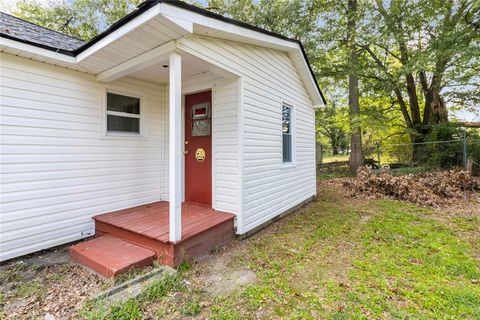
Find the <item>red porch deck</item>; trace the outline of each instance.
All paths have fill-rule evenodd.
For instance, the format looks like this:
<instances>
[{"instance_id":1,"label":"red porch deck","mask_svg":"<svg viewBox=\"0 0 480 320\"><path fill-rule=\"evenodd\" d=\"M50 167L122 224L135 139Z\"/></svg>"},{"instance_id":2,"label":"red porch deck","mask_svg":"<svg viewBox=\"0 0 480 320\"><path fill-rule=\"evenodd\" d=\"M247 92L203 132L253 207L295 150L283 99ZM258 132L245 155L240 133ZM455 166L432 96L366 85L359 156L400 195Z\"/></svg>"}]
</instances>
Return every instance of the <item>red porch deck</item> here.
<instances>
[{"instance_id":1,"label":"red porch deck","mask_svg":"<svg viewBox=\"0 0 480 320\"><path fill-rule=\"evenodd\" d=\"M96 223L96 231L102 231L97 227L105 224L124 229L163 242L169 242L169 203L165 201L161 201L140 206L95 216L94 219ZM233 219L233 214L216 211L206 206L192 203L184 203L182 206L182 239L178 242L182 242L223 222Z\"/></svg>"},{"instance_id":2,"label":"red porch deck","mask_svg":"<svg viewBox=\"0 0 480 320\"><path fill-rule=\"evenodd\" d=\"M109 236L126 241L134 245L153 251L157 260L161 263L171 266L175 266L185 259L202 255L209 252L212 248L223 245L234 237L234 215L229 213L221 212L200 204L186 203L182 204L182 237L180 241L170 243L169 236L169 202L162 201L95 216L96 237ZM78 262L99 272L94 260L100 260L101 250L115 250L120 245L113 245L102 248L98 241L90 245L82 243L71 248L72 258ZM96 248L96 257L80 257L86 249L93 251L92 247ZM106 265L112 265L119 262L101 261L104 270ZM116 253L112 252L111 257L120 257L125 253L120 251ZM117 274L113 271L105 275L113 274ZM128 266L122 268L127 271Z\"/></svg>"},{"instance_id":3,"label":"red porch deck","mask_svg":"<svg viewBox=\"0 0 480 320\"><path fill-rule=\"evenodd\" d=\"M94 217L97 237L106 234L118 237L154 251L159 261L173 267L186 258L193 257L206 253L213 247L223 245L234 237L234 215L229 213L221 212L200 204L186 203L182 204L182 240L172 243L169 239L169 202L161 201L127 209L99 215Z\"/></svg>"}]
</instances>

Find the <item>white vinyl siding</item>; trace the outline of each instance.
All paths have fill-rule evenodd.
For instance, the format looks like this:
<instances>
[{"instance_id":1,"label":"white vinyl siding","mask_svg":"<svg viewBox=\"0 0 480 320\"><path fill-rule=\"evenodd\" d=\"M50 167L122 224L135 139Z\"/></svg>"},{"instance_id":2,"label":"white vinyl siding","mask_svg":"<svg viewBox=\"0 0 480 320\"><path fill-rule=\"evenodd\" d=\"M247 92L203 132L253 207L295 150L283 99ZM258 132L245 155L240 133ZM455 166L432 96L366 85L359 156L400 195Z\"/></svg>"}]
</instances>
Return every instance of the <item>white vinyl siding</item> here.
<instances>
[{"instance_id":1,"label":"white vinyl siding","mask_svg":"<svg viewBox=\"0 0 480 320\"><path fill-rule=\"evenodd\" d=\"M238 92L237 87L237 79L232 81L220 82L215 85L212 92L213 104L213 139L214 161L213 165L214 175L213 183L214 199L213 207L217 210L234 213L238 212L239 189L238 180L238 165L239 157L237 112L238 106L237 96Z\"/></svg>"},{"instance_id":2,"label":"white vinyl siding","mask_svg":"<svg viewBox=\"0 0 480 320\"><path fill-rule=\"evenodd\" d=\"M93 76L6 54L1 54L1 170L0 261L93 235L94 230L93 215L155 201L163 198L161 182L165 160L162 150L165 135L164 126L163 87L134 80L117 81L110 85L119 90L134 91L146 97L147 138L103 137L101 127L103 118L101 109L102 89Z\"/></svg>"},{"instance_id":3,"label":"white vinyl siding","mask_svg":"<svg viewBox=\"0 0 480 320\"><path fill-rule=\"evenodd\" d=\"M279 51L227 41L197 36L191 36L179 41L181 48L229 71L239 74L243 79L243 100L241 138L241 143L244 151L242 172L243 194L242 212L238 218L244 220L237 223L243 227L237 233L244 233L256 227L308 199L316 194L314 110L310 98L288 54ZM279 131L281 127L281 111L282 101L287 101L295 106L295 166L284 167L282 161L282 136Z\"/></svg>"}]
</instances>

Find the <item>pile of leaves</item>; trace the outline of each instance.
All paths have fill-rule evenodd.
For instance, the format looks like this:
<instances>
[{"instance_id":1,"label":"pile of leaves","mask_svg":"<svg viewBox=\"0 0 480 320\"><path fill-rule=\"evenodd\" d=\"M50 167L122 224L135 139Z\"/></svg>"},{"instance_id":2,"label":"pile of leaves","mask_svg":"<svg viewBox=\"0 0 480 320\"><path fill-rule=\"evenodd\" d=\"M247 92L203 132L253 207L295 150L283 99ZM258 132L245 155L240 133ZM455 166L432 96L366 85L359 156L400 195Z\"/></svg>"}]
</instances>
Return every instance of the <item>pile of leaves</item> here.
<instances>
[{"instance_id":1,"label":"pile of leaves","mask_svg":"<svg viewBox=\"0 0 480 320\"><path fill-rule=\"evenodd\" d=\"M353 197L381 198L385 197L412 202L421 205L426 206L437 207L450 204L460 199L464 199L468 194L480 189L480 179L471 175L468 171L457 170L439 171L417 174L412 174L401 176L392 176L388 170L383 170L379 175L373 170L366 167L362 167L357 172L357 177L343 182L346 188Z\"/></svg>"}]
</instances>

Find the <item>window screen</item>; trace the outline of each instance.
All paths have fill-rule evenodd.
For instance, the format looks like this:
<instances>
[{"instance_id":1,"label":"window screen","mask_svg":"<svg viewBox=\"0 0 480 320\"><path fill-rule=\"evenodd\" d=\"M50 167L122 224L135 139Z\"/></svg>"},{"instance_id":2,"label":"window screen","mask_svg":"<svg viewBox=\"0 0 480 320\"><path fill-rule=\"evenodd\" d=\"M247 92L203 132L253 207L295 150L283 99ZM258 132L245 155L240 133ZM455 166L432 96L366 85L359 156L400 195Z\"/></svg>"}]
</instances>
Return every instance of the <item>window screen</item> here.
<instances>
[{"instance_id":1,"label":"window screen","mask_svg":"<svg viewBox=\"0 0 480 320\"><path fill-rule=\"evenodd\" d=\"M139 98L121 95L108 92L107 95L107 132L114 132L140 133L140 100Z\"/></svg>"}]
</instances>

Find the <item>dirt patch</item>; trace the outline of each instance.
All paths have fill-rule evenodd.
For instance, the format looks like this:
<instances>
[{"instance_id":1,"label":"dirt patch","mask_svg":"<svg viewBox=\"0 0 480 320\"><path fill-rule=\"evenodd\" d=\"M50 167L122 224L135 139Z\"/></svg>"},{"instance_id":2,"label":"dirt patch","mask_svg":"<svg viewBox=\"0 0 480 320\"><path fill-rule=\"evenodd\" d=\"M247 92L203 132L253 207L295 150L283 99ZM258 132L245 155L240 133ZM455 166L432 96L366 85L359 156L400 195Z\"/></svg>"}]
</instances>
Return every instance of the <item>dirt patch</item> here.
<instances>
[{"instance_id":1,"label":"dirt patch","mask_svg":"<svg viewBox=\"0 0 480 320\"><path fill-rule=\"evenodd\" d=\"M224 295L240 289L256 281L256 276L254 272L245 268L240 268L235 261L246 253L245 241L239 240L232 242L214 255L209 255L197 264L193 271L195 276L188 278L197 290L201 290L211 296Z\"/></svg>"},{"instance_id":2,"label":"dirt patch","mask_svg":"<svg viewBox=\"0 0 480 320\"><path fill-rule=\"evenodd\" d=\"M256 277L255 273L247 269L236 270L227 272L227 270L223 270L223 272L218 269L217 268L217 272L204 277L204 281L206 285L205 288L208 293L213 296L226 294L230 293L256 281Z\"/></svg>"},{"instance_id":3,"label":"dirt patch","mask_svg":"<svg viewBox=\"0 0 480 320\"><path fill-rule=\"evenodd\" d=\"M20 274L23 278L28 280L27 273L30 273L36 269L45 267L49 266L62 265L68 264L70 261L67 245L62 247L58 247L48 250L40 251L40 252L16 259L10 261L1 265L0 266L0 272L7 272L15 269L16 272Z\"/></svg>"}]
</instances>

